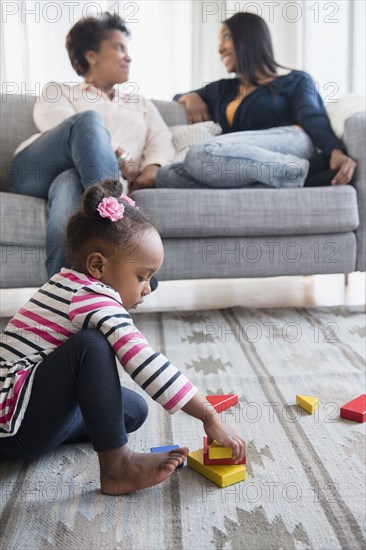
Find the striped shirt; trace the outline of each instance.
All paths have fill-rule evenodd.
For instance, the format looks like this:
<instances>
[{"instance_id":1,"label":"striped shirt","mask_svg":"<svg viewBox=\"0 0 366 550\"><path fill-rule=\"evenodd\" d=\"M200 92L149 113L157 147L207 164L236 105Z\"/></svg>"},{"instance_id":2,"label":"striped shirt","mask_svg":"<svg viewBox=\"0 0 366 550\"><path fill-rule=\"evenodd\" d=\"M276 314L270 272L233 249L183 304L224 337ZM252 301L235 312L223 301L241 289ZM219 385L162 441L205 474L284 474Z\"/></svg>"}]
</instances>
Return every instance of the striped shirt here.
<instances>
[{"instance_id":1,"label":"striped shirt","mask_svg":"<svg viewBox=\"0 0 366 550\"><path fill-rule=\"evenodd\" d=\"M134 381L171 414L179 410L196 394L197 389L163 354L153 351L144 337L137 329L128 313L124 308L119 294L110 287L82 273L64 268L41 288L10 321L5 330L0 336L0 437L13 436L20 427L30 397L33 379L38 365L53 351L82 329L92 328L100 330L108 341L121 365Z\"/></svg>"}]
</instances>

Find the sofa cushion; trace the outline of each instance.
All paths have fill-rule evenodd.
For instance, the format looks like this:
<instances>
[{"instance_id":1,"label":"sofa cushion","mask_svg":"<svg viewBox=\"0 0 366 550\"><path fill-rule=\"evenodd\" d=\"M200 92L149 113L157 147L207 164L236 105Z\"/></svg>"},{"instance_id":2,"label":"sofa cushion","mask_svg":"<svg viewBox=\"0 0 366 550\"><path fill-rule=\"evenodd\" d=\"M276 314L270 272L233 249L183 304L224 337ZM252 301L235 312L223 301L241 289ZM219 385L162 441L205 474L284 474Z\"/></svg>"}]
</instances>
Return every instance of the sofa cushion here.
<instances>
[{"instance_id":1,"label":"sofa cushion","mask_svg":"<svg viewBox=\"0 0 366 550\"><path fill-rule=\"evenodd\" d=\"M162 117L168 126L171 126L187 124L187 115L185 106L177 102L162 100L156 100L152 100L152 101L158 109Z\"/></svg>"},{"instance_id":2,"label":"sofa cushion","mask_svg":"<svg viewBox=\"0 0 366 550\"><path fill-rule=\"evenodd\" d=\"M346 121L358 113L363 113L365 110L366 97L362 95L352 94L344 94L335 102L329 102L325 103L326 111L331 123L332 129L338 138L342 139L344 134L345 126Z\"/></svg>"},{"instance_id":3,"label":"sofa cushion","mask_svg":"<svg viewBox=\"0 0 366 550\"><path fill-rule=\"evenodd\" d=\"M262 237L232 237L226 238L218 237L195 239L164 239L165 259L157 275L159 280L253 277L264 277L310 275L332 273L350 273L355 270L357 251L355 232L339 234L316 234L310 235Z\"/></svg>"},{"instance_id":4,"label":"sofa cushion","mask_svg":"<svg viewBox=\"0 0 366 550\"><path fill-rule=\"evenodd\" d=\"M355 230L359 224L357 197L355 189L351 185L346 186L300 189L261 189L197 190L193 189L188 192L184 189L154 189L138 190L132 195L137 204L157 220L163 238L195 238L217 236L223 237L240 236L302 235L320 233L341 233Z\"/></svg>"},{"instance_id":5,"label":"sofa cushion","mask_svg":"<svg viewBox=\"0 0 366 550\"><path fill-rule=\"evenodd\" d=\"M332 188L267 190L263 189L231 190L193 190L189 193L181 189L150 189L137 191L132 195L137 204L157 221L163 238L192 238L209 237L293 235L324 233L342 233L356 230L359 222L356 190L351 185ZM0 209L1 223L1 243L22 243L26 245L44 245L45 241L47 213L47 204L45 200L12 193L1 193ZM18 220L18 223L8 224L10 211L12 220Z\"/></svg>"},{"instance_id":6,"label":"sofa cushion","mask_svg":"<svg viewBox=\"0 0 366 550\"><path fill-rule=\"evenodd\" d=\"M38 132L33 120L33 107L37 97L33 95L12 95L1 95L1 108L2 130L0 136L1 164L1 180L0 184L2 190L6 188L6 182L9 169L14 153L19 144L34 134Z\"/></svg>"},{"instance_id":7,"label":"sofa cushion","mask_svg":"<svg viewBox=\"0 0 366 550\"><path fill-rule=\"evenodd\" d=\"M16 243L21 243L25 245L35 245L44 246L46 232L47 204L45 200L24 195L2 192L0 203L0 227L1 243L5 243L9 244Z\"/></svg>"},{"instance_id":8,"label":"sofa cushion","mask_svg":"<svg viewBox=\"0 0 366 550\"><path fill-rule=\"evenodd\" d=\"M203 122L189 125L187 124L174 126L170 128L173 135L173 144L176 151L173 162L183 162L188 151L191 146L208 140L221 134L222 130L219 124L212 121Z\"/></svg>"}]
</instances>

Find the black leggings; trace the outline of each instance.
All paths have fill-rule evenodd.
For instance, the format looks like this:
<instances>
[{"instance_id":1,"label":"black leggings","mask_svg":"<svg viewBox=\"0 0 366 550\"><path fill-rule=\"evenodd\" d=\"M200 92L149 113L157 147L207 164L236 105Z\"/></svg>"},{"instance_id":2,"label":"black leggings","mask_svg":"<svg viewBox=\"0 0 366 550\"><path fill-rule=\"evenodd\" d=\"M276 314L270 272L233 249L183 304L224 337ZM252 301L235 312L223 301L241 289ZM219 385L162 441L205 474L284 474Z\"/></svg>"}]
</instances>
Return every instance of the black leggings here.
<instances>
[{"instance_id":1,"label":"black leggings","mask_svg":"<svg viewBox=\"0 0 366 550\"><path fill-rule=\"evenodd\" d=\"M331 185L331 181L334 177L338 170L329 168L330 157L325 154L326 153L315 153L309 160L309 169L307 177L304 184L304 187L320 187L327 186Z\"/></svg>"},{"instance_id":2,"label":"black leggings","mask_svg":"<svg viewBox=\"0 0 366 550\"><path fill-rule=\"evenodd\" d=\"M126 444L128 440L127 433L137 430L147 418L148 409L145 400L138 394L126 388L121 387L114 353L108 342L99 330L82 330L53 352L37 367L30 398L21 426L15 436L0 438L0 453L16 458L32 458L47 452L66 442L91 441L96 451L110 450Z\"/></svg>"}]
</instances>

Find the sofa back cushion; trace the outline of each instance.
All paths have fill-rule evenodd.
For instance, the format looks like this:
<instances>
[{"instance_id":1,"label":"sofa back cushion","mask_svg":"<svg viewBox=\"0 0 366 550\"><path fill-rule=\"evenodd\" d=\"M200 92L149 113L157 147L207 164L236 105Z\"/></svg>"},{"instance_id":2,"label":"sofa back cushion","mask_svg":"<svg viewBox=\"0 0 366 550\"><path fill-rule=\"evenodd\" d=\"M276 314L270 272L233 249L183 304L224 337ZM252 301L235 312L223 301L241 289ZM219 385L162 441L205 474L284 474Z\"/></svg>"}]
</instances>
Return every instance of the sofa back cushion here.
<instances>
[{"instance_id":1,"label":"sofa back cushion","mask_svg":"<svg viewBox=\"0 0 366 550\"><path fill-rule=\"evenodd\" d=\"M33 120L33 107L37 97L33 95L18 94L14 95L9 94L7 95L1 95L0 99L1 111L1 135L0 140L1 162L1 181L0 183L2 191L6 186L6 181L14 151L21 142L38 132Z\"/></svg>"},{"instance_id":2,"label":"sofa back cushion","mask_svg":"<svg viewBox=\"0 0 366 550\"><path fill-rule=\"evenodd\" d=\"M181 104L175 101L169 101L157 100L153 99L152 101L158 109L162 117L168 126L173 126L187 124L187 119L186 108Z\"/></svg>"},{"instance_id":3,"label":"sofa back cushion","mask_svg":"<svg viewBox=\"0 0 366 550\"><path fill-rule=\"evenodd\" d=\"M1 163L0 186L1 190L6 190L6 183L13 154L19 144L34 134L39 132L33 121L33 108L37 98L35 95L21 94L9 94L0 96L1 114L1 134L0 141ZM168 126L173 126L187 123L186 112L184 106L176 102L169 101L153 100Z\"/></svg>"}]
</instances>

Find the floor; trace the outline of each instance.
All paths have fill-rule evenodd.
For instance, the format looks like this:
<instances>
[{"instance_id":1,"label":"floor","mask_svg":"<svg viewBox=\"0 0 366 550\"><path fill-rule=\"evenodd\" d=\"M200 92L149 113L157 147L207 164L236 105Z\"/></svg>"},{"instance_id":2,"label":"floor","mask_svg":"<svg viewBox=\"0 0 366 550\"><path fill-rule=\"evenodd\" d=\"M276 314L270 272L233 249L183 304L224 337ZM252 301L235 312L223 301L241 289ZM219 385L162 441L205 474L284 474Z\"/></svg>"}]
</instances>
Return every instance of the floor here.
<instances>
[{"instance_id":1,"label":"floor","mask_svg":"<svg viewBox=\"0 0 366 550\"><path fill-rule=\"evenodd\" d=\"M238 305L257 308L274 307L295 307L318 306L351 305L362 305L366 304L365 287L365 273L356 272L349 275L348 285L345 285L345 275L322 275L302 277L282 277L259 279L230 279L222 280L218 279L185 281L163 281L159 283L158 289L147 298L144 304L140 306L138 311L145 312L186 311L224 308ZM0 289L0 317L11 316L31 297L35 290L31 288L23 289Z\"/></svg>"}]
</instances>

